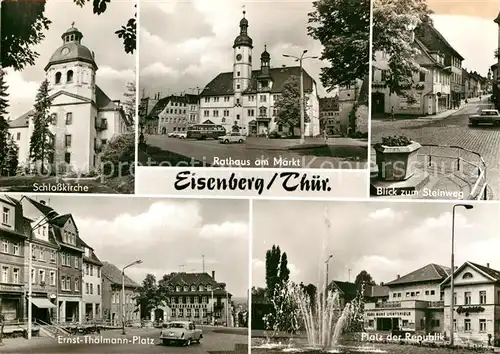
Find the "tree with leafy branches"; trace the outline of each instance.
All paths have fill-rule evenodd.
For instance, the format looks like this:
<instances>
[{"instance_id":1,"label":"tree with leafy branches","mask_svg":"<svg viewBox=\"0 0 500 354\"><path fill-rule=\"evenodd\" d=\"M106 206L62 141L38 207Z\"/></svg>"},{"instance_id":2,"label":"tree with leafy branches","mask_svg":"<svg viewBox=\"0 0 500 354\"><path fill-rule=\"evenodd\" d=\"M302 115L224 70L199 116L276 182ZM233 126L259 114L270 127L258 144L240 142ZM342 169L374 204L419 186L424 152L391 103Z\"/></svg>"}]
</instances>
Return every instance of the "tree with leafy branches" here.
<instances>
[{"instance_id":1,"label":"tree with leafy branches","mask_svg":"<svg viewBox=\"0 0 500 354\"><path fill-rule=\"evenodd\" d=\"M1 145L0 154L0 166L3 166L5 160L8 153L8 139L9 134L8 129L9 127L6 116L7 116L7 108L9 107L8 98L8 87L5 81L5 72L0 67L0 147ZM2 173L1 167L0 169L0 176Z\"/></svg>"},{"instance_id":2,"label":"tree with leafy branches","mask_svg":"<svg viewBox=\"0 0 500 354\"><path fill-rule=\"evenodd\" d=\"M124 108L126 116L130 123L131 121L132 123L135 128L136 118L135 120L136 110L136 85L135 81L132 81L127 83L126 87L126 91L124 94L125 98L126 96L126 101L124 103Z\"/></svg>"},{"instance_id":3,"label":"tree with leafy branches","mask_svg":"<svg viewBox=\"0 0 500 354\"><path fill-rule=\"evenodd\" d=\"M45 36L44 32L48 30L51 22L45 15L46 0L29 1L9 0L2 0L2 7L1 16L2 30L0 33L2 46L1 57L1 64L3 68L12 68L16 70L21 70L27 66L32 66L40 55L33 48L44 40ZM124 49L126 53L133 54L136 48L136 13L121 28L115 31L116 36L123 41ZM73 0L77 6L84 7L88 2L92 2L93 11L95 15L100 15L108 10L111 0ZM119 6L124 5L117 2Z\"/></svg>"},{"instance_id":4,"label":"tree with leafy branches","mask_svg":"<svg viewBox=\"0 0 500 354\"><path fill-rule=\"evenodd\" d=\"M362 79L369 74L369 50L370 28L370 0L318 0L313 2L314 11L308 14L309 18L308 34L322 44L324 48L320 58L331 65L321 69L320 79L328 93L340 86L346 86L358 79Z\"/></svg>"},{"instance_id":5,"label":"tree with leafy branches","mask_svg":"<svg viewBox=\"0 0 500 354\"><path fill-rule=\"evenodd\" d=\"M415 31L420 26L428 24L432 26L432 21L430 17L431 11L428 7L426 0L373 0L373 43L372 41L374 65L377 66L376 56L383 52L388 59L386 63L376 68L382 70L387 70L389 74L385 82L390 94L396 94L413 101L414 95L411 89L413 82L413 76L417 73L423 70L415 60L420 51L414 44Z\"/></svg>"},{"instance_id":6,"label":"tree with leafy branches","mask_svg":"<svg viewBox=\"0 0 500 354\"><path fill-rule=\"evenodd\" d=\"M155 276L151 274L147 274L141 286L138 291L138 295L136 299L141 309L141 313L145 315L158 308L165 304L167 298L166 293L162 292L156 281Z\"/></svg>"},{"instance_id":7,"label":"tree with leafy branches","mask_svg":"<svg viewBox=\"0 0 500 354\"><path fill-rule=\"evenodd\" d=\"M295 128L300 127L300 79L298 76L292 75L285 81L281 95L278 96L274 106L277 111L276 120L276 124L281 126L288 127L291 134L294 135ZM304 95L304 100L303 104L304 110L304 122L306 123L310 121L306 109L308 100L307 95Z\"/></svg>"},{"instance_id":8,"label":"tree with leafy branches","mask_svg":"<svg viewBox=\"0 0 500 354\"><path fill-rule=\"evenodd\" d=\"M44 80L40 86L36 97L36 101L34 105L33 120L33 131L30 140L30 157L33 163L40 162L41 164L41 173L44 173L45 169L45 162L54 151L53 140L53 135L49 128L51 121L50 113L51 101L48 90L48 81Z\"/></svg>"}]
</instances>

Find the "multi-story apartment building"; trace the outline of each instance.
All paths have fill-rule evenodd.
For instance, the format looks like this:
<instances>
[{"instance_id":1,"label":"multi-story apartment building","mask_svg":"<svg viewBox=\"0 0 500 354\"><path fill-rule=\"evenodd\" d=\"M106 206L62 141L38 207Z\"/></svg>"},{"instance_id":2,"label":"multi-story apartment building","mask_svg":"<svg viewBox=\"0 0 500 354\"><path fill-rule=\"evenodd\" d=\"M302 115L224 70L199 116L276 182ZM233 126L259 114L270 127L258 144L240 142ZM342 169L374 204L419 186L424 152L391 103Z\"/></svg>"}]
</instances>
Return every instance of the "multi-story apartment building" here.
<instances>
[{"instance_id":1,"label":"multi-story apartment building","mask_svg":"<svg viewBox=\"0 0 500 354\"><path fill-rule=\"evenodd\" d=\"M275 106L276 101L282 93L285 84L292 76L299 77L303 74L305 96L307 100L305 109L310 121L305 124L305 136L316 136L320 134L319 113L319 104L316 81L304 70L297 66L271 68L271 56L265 47L260 58L260 69L254 71L252 64L253 40L248 34L249 21L244 17L240 22L240 33L233 42L233 71L220 73L202 90L200 98L200 118L201 123L208 121L218 125L222 125L227 131L238 131L244 135L265 135L273 131L280 133L288 133L290 128L276 124L277 110Z\"/></svg>"},{"instance_id":2,"label":"multi-story apartment building","mask_svg":"<svg viewBox=\"0 0 500 354\"><path fill-rule=\"evenodd\" d=\"M167 294L168 299L167 304L169 312L165 317L169 320L189 320L199 324L222 323L232 326L234 322L231 300L232 295L226 290L226 284L215 281L215 271L213 271L211 276L207 273L186 273L182 272L169 274L163 281L161 286L169 290Z\"/></svg>"},{"instance_id":3,"label":"multi-story apartment building","mask_svg":"<svg viewBox=\"0 0 500 354\"><path fill-rule=\"evenodd\" d=\"M122 286L122 271L112 264L104 261L101 272L102 278L102 297L103 319L115 325L120 325L124 321L127 323L136 323L140 321L141 317L140 308L135 300L138 295L139 285L127 276L124 276L125 299L123 299Z\"/></svg>"},{"instance_id":4,"label":"multi-story apartment building","mask_svg":"<svg viewBox=\"0 0 500 354\"><path fill-rule=\"evenodd\" d=\"M431 52L438 52L443 54L444 58L443 62L444 66L450 73L450 92L449 107L453 107L453 102L460 102L460 100L464 98L464 93L462 89L462 62L464 59L434 26L428 22L424 22L415 28L415 33L417 37Z\"/></svg>"},{"instance_id":5,"label":"multi-story apartment building","mask_svg":"<svg viewBox=\"0 0 500 354\"><path fill-rule=\"evenodd\" d=\"M25 197L23 207L26 215L30 215L32 220L46 220L49 224L36 228L35 235L40 231L43 235L48 234L44 240L53 241L57 246L57 253L55 263L53 259L54 255L52 252L49 257L49 263L53 265L57 265L56 282L56 293L50 295L51 299L57 304L57 312L56 317L59 322L73 323L82 321L82 313L80 310L82 306L82 291L81 287L82 279L82 260L83 252L82 243L79 237L78 230L71 214L59 214L43 200L37 201L33 199ZM51 283L50 273L46 275Z\"/></svg>"},{"instance_id":6,"label":"multi-story apartment building","mask_svg":"<svg viewBox=\"0 0 500 354\"><path fill-rule=\"evenodd\" d=\"M160 99L156 104L147 117L146 120L152 122L148 125L153 125L155 121L157 123L156 134L166 134L174 132L185 132L188 128L190 126L199 122L199 98L197 95L187 94L178 96L172 95Z\"/></svg>"},{"instance_id":7,"label":"multi-story apartment building","mask_svg":"<svg viewBox=\"0 0 500 354\"><path fill-rule=\"evenodd\" d=\"M445 267L434 264L430 264L401 277L399 276L394 280L385 284L389 289L389 300L385 302L365 303L365 325L367 330L386 331L398 330L401 331L437 333L441 332L443 321L443 294L440 287L441 282L449 275L449 269Z\"/></svg>"},{"instance_id":8,"label":"multi-story apartment building","mask_svg":"<svg viewBox=\"0 0 500 354\"><path fill-rule=\"evenodd\" d=\"M414 74L412 79L413 83L411 87L406 90L406 97L394 94L390 95L386 82L390 74L389 70L374 69L373 73L372 88L372 114L379 114L389 113L393 110L397 114L432 115L447 110L450 106L453 96L451 90L451 84L452 72L449 66L445 63L446 57L442 52L430 50L418 37L415 37L413 44L419 53L414 60L421 66L422 70ZM385 53L377 52L375 56L375 67L383 68L388 66L389 57Z\"/></svg>"},{"instance_id":9,"label":"multi-story apartment building","mask_svg":"<svg viewBox=\"0 0 500 354\"><path fill-rule=\"evenodd\" d=\"M454 277L454 320L453 329L456 342L464 345L471 344L487 344L492 345L500 340L500 271L490 268L489 263L485 266L470 262L466 262L459 268L455 270ZM450 329L451 277L448 277L441 285L444 292L444 333L450 333Z\"/></svg>"},{"instance_id":10,"label":"multi-story apartment building","mask_svg":"<svg viewBox=\"0 0 500 354\"><path fill-rule=\"evenodd\" d=\"M85 173L97 167L100 154L104 144L112 138L125 132L133 125L127 118L119 100L112 101L96 83L96 73L98 69L94 53L82 44L83 35L76 27L72 27L62 34L62 45L56 49L45 67L45 77L49 84L51 124L49 128L53 134L54 153L48 154L46 164L60 172L75 170ZM9 122L9 131L16 141L19 148L19 161L22 166L33 166L30 156L30 141L34 128L34 123L32 118L34 111L32 110Z\"/></svg>"},{"instance_id":11,"label":"multi-story apartment building","mask_svg":"<svg viewBox=\"0 0 500 354\"><path fill-rule=\"evenodd\" d=\"M82 271L83 275L82 292L83 298L82 304L83 306L82 311L85 321L102 320L102 280L101 273L102 263L95 254L93 249L82 241L82 245L84 249L83 260L83 269Z\"/></svg>"},{"instance_id":12,"label":"multi-story apartment building","mask_svg":"<svg viewBox=\"0 0 500 354\"><path fill-rule=\"evenodd\" d=\"M25 294L25 243L29 234L29 224L23 219L22 209L17 201L7 196L4 196L0 198L0 210L1 214L0 231L0 312L4 317L6 321L22 320L26 309Z\"/></svg>"}]
</instances>

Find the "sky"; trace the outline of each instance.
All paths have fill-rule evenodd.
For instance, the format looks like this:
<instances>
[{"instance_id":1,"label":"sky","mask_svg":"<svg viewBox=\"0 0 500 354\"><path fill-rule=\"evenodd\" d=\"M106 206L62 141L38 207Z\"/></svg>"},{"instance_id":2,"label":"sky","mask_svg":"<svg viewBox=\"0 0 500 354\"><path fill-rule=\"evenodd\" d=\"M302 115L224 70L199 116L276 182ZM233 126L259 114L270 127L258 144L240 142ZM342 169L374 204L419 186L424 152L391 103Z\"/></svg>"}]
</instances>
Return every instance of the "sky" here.
<instances>
[{"instance_id":1,"label":"sky","mask_svg":"<svg viewBox=\"0 0 500 354\"><path fill-rule=\"evenodd\" d=\"M334 255L329 264L329 280L353 281L360 271L366 270L378 284L382 282L386 283L431 263L449 266L450 261L452 210L453 204L446 203L414 202L393 203L385 202L329 202L307 201L254 201L253 219L252 286L265 287L265 252L274 245L279 245L282 251L287 253L292 281L317 284L320 270L324 272L324 265L329 254ZM497 254L500 247L500 206L496 204L475 204L472 210L456 208L455 233L455 260L457 267L469 260L484 265L489 262L492 268L500 270L500 259ZM330 229L325 224L325 213L330 223Z\"/></svg>"},{"instance_id":2,"label":"sky","mask_svg":"<svg viewBox=\"0 0 500 354\"><path fill-rule=\"evenodd\" d=\"M221 72L232 71L233 43L240 30L239 25L244 5L249 23L248 34L253 40L253 69L260 69L260 56L266 44L271 57L271 66L276 67L297 65L290 59L284 58L281 54L300 55L305 48L310 56L321 56L322 45L307 35L308 13L313 9L311 0L283 1L267 1L261 0L244 2L235 0L196 0L190 1L174 0L158 2L143 0L140 6L140 87L146 95L153 95L161 91L164 95L197 92L193 88L199 87L202 89ZM320 96L326 95L319 79L320 68L328 65L318 60L312 59L304 61L304 68L317 82Z\"/></svg>"},{"instance_id":3,"label":"sky","mask_svg":"<svg viewBox=\"0 0 500 354\"><path fill-rule=\"evenodd\" d=\"M135 4L132 0L124 0L109 3L107 11L99 16L93 13L91 2L81 9L71 0L61 0L57 1L48 1L46 5L45 16L53 22L45 33L46 38L37 46L32 48L40 54L36 61L34 66L29 66L19 72L7 69L6 81L9 87L8 91L10 103L9 113L11 118L14 119L32 109L38 88L45 77L44 68L54 51L62 45L61 35L75 22L75 27L79 29L83 34L82 44L95 52L95 60L99 68L96 75L96 84L113 100L124 100L123 94L125 91L126 83L135 79L134 71L136 60L135 55L125 53L122 41L113 33L134 16Z\"/></svg>"},{"instance_id":4,"label":"sky","mask_svg":"<svg viewBox=\"0 0 500 354\"><path fill-rule=\"evenodd\" d=\"M494 51L498 46L498 25L493 22L500 10L500 0L481 0L467 1L445 0L427 0L429 8L434 11L433 19L435 27L439 30L448 41L465 59L462 64L464 68L470 71L476 71L486 77L488 70L496 61L493 56Z\"/></svg>"},{"instance_id":5,"label":"sky","mask_svg":"<svg viewBox=\"0 0 500 354\"><path fill-rule=\"evenodd\" d=\"M170 199L160 198L88 196L30 196L37 200L43 199L59 213L72 213L81 238L92 247L101 261L108 261L120 268L140 258L144 263L127 269L127 275L140 284L147 273L152 273L159 279L166 273L182 271L189 272L203 272L202 255L205 259L205 271L210 274L214 269L216 280L227 284L228 290L236 297L247 297L249 266L249 202L245 200Z\"/></svg>"}]
</instances>

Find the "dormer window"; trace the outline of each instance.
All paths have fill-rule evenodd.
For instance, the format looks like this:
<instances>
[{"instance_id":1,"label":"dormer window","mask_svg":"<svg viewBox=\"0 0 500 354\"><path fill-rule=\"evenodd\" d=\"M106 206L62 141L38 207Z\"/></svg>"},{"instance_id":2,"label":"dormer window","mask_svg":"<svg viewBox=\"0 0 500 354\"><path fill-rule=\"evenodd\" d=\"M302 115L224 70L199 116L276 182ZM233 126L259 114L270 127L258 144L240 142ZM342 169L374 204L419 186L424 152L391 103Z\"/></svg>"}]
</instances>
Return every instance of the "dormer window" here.
<instances>
[{"instance_id":1,"label":"dormer window","mask_svg":"<svg viewBox=\"0 0 500 354\"><path fill-rule=\"evenodd\" d=\"M67 73L67 78L66 82L69 83L73 82L73 71L71 70L70 69Z\"/></svg>"},{"instance_id":2,"label":"dormer window","mask_svg":"<svg viewBox=\"0 0 500 354\"><path fill-rule=\"evenodd\" d=\"M180 292L181 291L181 287L180 286L176 286L176 292Z\"/></svg>"},{"instance_id":3,"label":"dormer window","mask_svg":"<svg viewBox=\"0 0 500 354\"><path fill-rule=\"evenodd\" d=\"M196 285L192 285L191 287L191 291L196 291Z\"/></svg>"},{"instance_id":4,"label":"dormer window","mask_svg":"<svg viewBox=\"0 0 500 354\"><path fill-rule=\"evenodd\" d=\"M200 293L202 291L204 291L204 289L203 285L199 285L198 290L199 288Z\"/></svg>"},{"instance_id":5,"label":"dormer window","mask_svg":"<svg viewBox=\"0 0 500 354\"><path fill-rule=\"evenodd\" d=\"M212 291L212 286L211 285L207 285L206 290L208 291Z\"/></svg>"},{"instance_id":6,"label":"dormer window","mask_svg":"<svg viewBox=\"0 0 500 354\"><path fill-rule=\"evenodd\" d=\"M466 272L463 276L462 278L465 279L469 279L473 278L473 277L472 273L468 272Z\"/></svg>"},{"instance_id":7,"label":"dormer window","mask_svg":"<svg viewBox=\"0 0 500 354\"><path fill-rule=\"evenodd\" d=\"M189 291L189 288L186 284L183 288L183 291Z\"/></svg>"}]
</instances>

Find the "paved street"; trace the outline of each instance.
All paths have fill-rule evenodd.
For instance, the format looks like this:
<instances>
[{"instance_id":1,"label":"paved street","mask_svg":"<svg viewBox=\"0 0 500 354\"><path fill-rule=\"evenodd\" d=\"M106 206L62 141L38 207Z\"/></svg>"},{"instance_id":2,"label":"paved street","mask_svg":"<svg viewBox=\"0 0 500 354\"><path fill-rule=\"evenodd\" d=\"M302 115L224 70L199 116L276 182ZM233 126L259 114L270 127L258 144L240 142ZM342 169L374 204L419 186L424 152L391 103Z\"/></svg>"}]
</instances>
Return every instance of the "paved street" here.
<instances>
[{"instance_id":1,"label":"paved street","mask_svg":"<svg viewBox=\"0 0 500 354\"><path fill-rule=\"evenodd\" d=\"M62 338L58 340L47 338L35 338L30 342L23 338L9 339L4 340L6 346L0 346L0 353L90 353L94 354L103 353L139 353L143 354L152 353L194 353L192 354L202 353L206 354L209 351L227 351L234 350L235 344L244 344L248 343L247 330L242 328L216 328L202 327L204 337L200 344L194 344L188 347L180 346L165 346L161 344L158 338L160 333L160 329L128 329L126 336L121 335L121 330L102 331L100 336L74 336ZM118 343L110 344L105 344L89 343L93 340L106 340L114 337ZM64 343L65 341L78 340L82 344ZM122 343L126 337L128 343Z\"/></svg>"},{"instance_id":2,"label":"paved street","mask_svg":"<svg viewBox=\"0 0 500 354\"><path fill-rule=\"evenodd\" d=\"M150 150L140 158L140 164L147 166L179 166L247 167L288 168L360 169L364 169L367 165L367 148L361 144L341 145L335 145L334 138L328 146L319 146L298 150L287 150L287 148L271 148L269 139L265 140L266 144L261 147L247 144L221 144L213 140L201 141L169 138L164 135L152 135L146 137ZM149 156L150 162L146 162ZM156 150L151 153L151 149Z\"/></svg>"},{"instance_id":3,"label":"paved street","mask_svg":"<svg viewBox=\"0 0 500 354\"><path fill-rule=\"evenodd\" d=\"M468 124L468 116L475 113L480 109L490 107L485 99L481 102L469 103L459 111L445 118L440 118L424 117L416 119L402 119L394 121L388 120L372 120L371 125L372 144L379 143L384 136L399 135L404 135L422 144L433 144L457 146L480 153L487 165L487 178L495 199L499 199L500 195L500 128L486 125L471 128Z\"/></svg>"}]
</instances>

